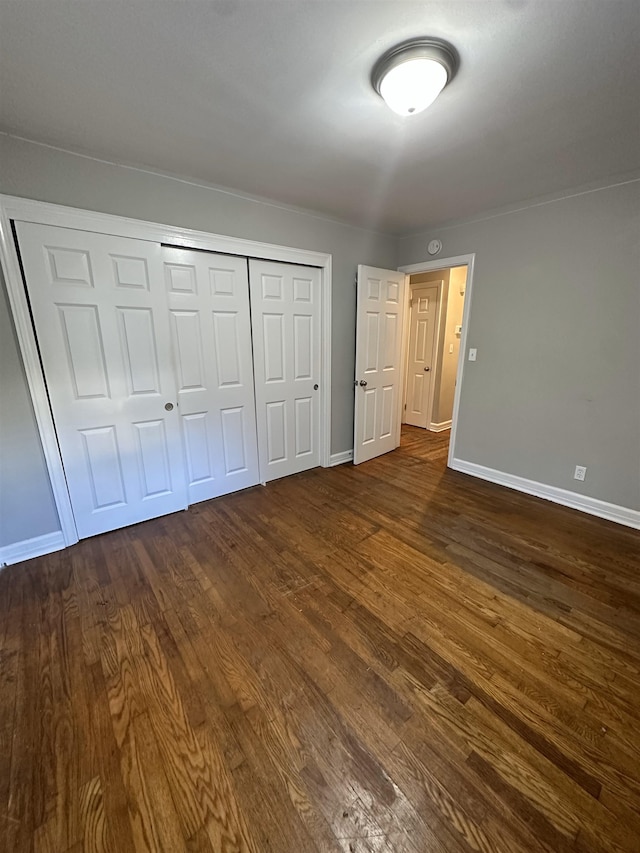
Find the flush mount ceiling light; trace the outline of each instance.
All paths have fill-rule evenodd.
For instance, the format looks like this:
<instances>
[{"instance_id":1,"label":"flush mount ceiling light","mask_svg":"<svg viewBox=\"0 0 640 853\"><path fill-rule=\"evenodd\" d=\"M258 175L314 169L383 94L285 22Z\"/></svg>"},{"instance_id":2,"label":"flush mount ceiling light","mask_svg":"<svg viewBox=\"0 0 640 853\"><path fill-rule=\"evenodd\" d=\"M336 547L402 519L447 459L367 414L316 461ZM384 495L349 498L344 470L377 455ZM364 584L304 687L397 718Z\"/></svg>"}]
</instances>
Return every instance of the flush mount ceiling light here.
<instances>
[{"instance_id":1,"label":"flush mount ceiling light","mask_svg":"<svg viewBox=\"0 0 640 853\"><path fill-rule=\"evenodd\" d=\"M417 38L398 45L383 55L373 68L371 81L374 88L392 110L402 116L417 114L432 104L445 86L453 77L457 69L458 59L455 50L445 42L431 38Z\"/></svg>"}]
</instances>

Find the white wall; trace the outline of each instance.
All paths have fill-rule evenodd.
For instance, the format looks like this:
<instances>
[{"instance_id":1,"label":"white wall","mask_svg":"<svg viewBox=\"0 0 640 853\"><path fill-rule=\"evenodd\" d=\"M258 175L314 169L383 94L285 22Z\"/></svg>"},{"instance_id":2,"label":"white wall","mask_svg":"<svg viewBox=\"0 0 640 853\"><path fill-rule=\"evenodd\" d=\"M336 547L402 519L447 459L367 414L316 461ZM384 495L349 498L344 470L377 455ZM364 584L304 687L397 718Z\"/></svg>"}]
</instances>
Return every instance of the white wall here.
<instances>
[{"instance_id":1,"label":"white wall","mask_svg":"<svg viewBox=\"0 0 640 853\"><path fill-rule=\"evenodd\" d=\"M115 165L0 135L0 192L80 208L294 247L330 253L333 257L332 364L332 415L331 448L334 453L350 450L353 445L353 388L355 341L355 276L358 263L388 268L396 268L396 240L392 236L349 226L314 214L149 172ZM27 518L19 534L25 538L43 533L44 518L49 518L49 494L41 491L43 464L37 453L29 469L28 482L20 484L30 496ZM19 486L14 468L0 469L0 478L5 494L11 495ZM23 394L25 381L15 364L8 375L2 375L3 387L15 387ZM27 435L33 435L34 423L31 411L21 410L27 454ZM0 310L7 324L6 307L0 303Z\"/></svg>"},{"instance_id":2,"label":"white wall","mask_svg":"<svg viewBox=\"0 0 640 853\"><path fill-rule=\"evenodd\" d=\"M637 510L640 504L640 181L588 192L467 223L461 223L400 239L398 257L402 266L427 260L426 245L435 236L443 241L442 258L476 252L468 346L478 348L477 363L464 362L456 451L457 458ZM584 484L573 479L575 464L589 466Z\"/></svg>"}]
</instances>

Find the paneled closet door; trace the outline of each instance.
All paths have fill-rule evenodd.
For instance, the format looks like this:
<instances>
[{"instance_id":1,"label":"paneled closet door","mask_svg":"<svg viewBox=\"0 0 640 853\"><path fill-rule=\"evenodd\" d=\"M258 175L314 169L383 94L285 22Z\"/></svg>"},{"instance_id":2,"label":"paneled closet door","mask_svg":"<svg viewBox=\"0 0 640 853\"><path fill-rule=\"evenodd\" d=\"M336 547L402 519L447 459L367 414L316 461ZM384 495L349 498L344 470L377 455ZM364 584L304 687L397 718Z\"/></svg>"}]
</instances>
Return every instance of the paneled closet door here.
<instances>
[{"instance_id":1,"label":"paneled closet door","mask_svg":"<svg viewBox=\"0 0 640 853\"><path fill-rule=\"evenodd\" d=\"M264 482L312 468L320 464L319 440L320 428L319 384L320 378L321 286L320 269L258 260L251 260L249 264L257 415L261 477Z\"/></svg>"},{"instance_id":2,"label":"paneled closet door","mask_svg":"<svg viewBox=\"0 0 640 853\"><path fill-rule=\"evenodd\" d=\"M163 246L162 258L169 309L173 354L178 386L178 400L184 440L188 486L189 504L257 484L259 479L247 262L244 258Z\"/></svg>"},{"instance_id":3,"label":"paneled closet door","mask_svg":"<svg viewBox=\"0 0 640 853\"><path fill-rule=\"evenodd\" d=\"M174 369L171 359L170 329L160 244L50 226L19 222L17 226L18 240L49 394L78 533L83 538L187 507L187 494Z\"/></svg>"}]
</instances>

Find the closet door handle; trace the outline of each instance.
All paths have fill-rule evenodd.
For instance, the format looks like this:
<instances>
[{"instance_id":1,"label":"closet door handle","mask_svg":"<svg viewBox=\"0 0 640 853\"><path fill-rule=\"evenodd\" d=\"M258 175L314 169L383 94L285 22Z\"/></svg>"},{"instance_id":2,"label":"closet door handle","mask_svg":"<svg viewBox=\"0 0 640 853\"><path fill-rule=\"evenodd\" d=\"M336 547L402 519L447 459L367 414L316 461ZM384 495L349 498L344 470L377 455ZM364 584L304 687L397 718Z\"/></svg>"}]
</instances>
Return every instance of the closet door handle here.
<instances>
[{"instance_id":1,"label":"closet door handle","mask_svg":"<svg viewBox=\"0 0 640 853\"><path fill-rule=\"evenodd\" d=\"M166 403L164 407L166 411L172 411L174 407L173 403L169 402L167 403Z\"/></svg>"},{"instance_id":2,"label":"closet door handle","mask_svg":"<svg viewBox=\"0 0 640 853\"><path fill-rule=\"evenodd\" d=\"M427 372L429 372L430 371L430 367L424 367L424 371Z\"/></svg>"}]
</instances>

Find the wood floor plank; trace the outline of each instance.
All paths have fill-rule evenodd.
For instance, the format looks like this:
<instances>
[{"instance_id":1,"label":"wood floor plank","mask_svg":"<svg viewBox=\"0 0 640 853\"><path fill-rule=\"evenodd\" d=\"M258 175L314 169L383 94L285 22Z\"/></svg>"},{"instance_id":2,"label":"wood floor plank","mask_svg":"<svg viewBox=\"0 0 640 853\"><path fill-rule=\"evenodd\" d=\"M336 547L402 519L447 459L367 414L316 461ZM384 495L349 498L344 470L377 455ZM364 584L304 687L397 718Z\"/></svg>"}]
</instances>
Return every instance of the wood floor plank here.
<instances>
[{"instance_id":1,"label":"wood floor plank","mask_svg":"<svg viewBox=\"0 0 640 853\"><path fill-rule=\"evenodd\" d=\"M0 848L15 853L233 853L471 853L638 853L640 844L640 533L446 469L448 436L406 426L399 450L359 466L318 469L201 504L182 512L80 542L72 548L0 571Z\"/></svg>"}]
</instances>

